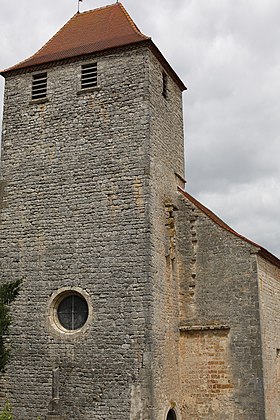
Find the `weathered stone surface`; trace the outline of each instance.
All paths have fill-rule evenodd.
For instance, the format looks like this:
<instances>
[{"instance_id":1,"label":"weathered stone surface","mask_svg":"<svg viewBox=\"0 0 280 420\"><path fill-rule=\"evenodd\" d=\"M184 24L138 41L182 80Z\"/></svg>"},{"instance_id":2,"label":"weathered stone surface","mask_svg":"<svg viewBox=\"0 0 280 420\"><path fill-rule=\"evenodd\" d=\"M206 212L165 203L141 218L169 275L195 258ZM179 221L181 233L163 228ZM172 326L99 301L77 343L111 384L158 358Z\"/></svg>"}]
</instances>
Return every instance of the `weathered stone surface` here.
<instances>
[{"instance_id":1,"label":"weathered stone surface","mask_svg":"<svg viewBox=\"0 0 280 420\"><path fill-rule=\"evenodd\" d=\"M0 377L0 403L8 397L14 409L16 420L58 419L77 420L166 420L168 413L179 420L197 419L206 420L274 420L279 417L280 338L279 269L258 257L257 247L223 229L177 190L177 183L182 187L184 166L182 107L181 92L172 79L167 77L166 98L162 93L163 67L147 46L137 45L94 55L86 60L58 63L48 68L48 99L37 102L31 101L32 73L25 71L6 79L0 200L1 219L0 230L1 282L22 279L21 293L12 306L13 325L9 339L12 350L7 372ZM58 328L56 299L68 290L82 294L89 307L88 322L75 334ZM87 91L80 91L81 63L98 62L98 87Z\"/></svg>"},{"instance_id":2,"label":"weathered stone surface","mask_svg":"<svg viewBox=\"0 0 280 420\"><path fill-rule=\"evenodd\" d=\"M261 329L262 333L262 343L264 374L265 402L266 419L276 419L280 418L280 327L280 270L269 262L258 256L259 289L260 299Z\"/></svg>"},{"instance_id":3,"label":"weathered stone surface","mask_svg":"<svg viewBox=\"0 0 280 420\"><path fill-rule=\"evenodd\" d=\"M88 92L79 92L81 62L63 64L48 68L48 101L43 103L30 102L32 74L28 72L7 78L6 83L3 128L3 175L6 185L1 228L2 282L18 278L23 280L20 296L13 307L12 358L6 375L7 391L18 420L33 420L46 415L52 395L52 370L60 367L60 394L61 414L70 419L143 419L160 418L175 386L167 380L163 368L172 373L174 355L172 349L167 354L163 348L174 335L178 338L177 319L172 320L172 330L166 335L165 323L169 314L165 313L166 302L157 293L163 286L169 288L169 300L173 293L165 277L164 239L165 235L165 196L176 195L175 172L183 173L183 145L181 91L168 77L168 99L162 96L162 68L149 49L138 46L87 58L98 62L99 89ZM52 294L60 289L74 286L83 289L90 297L94 319L84 333L71 337L56 332L49 323L48 311ZM172 315L178 304L175 294L170 309ZM164 367L160 360L165 352ZM165 391L157 397L159 388Z\"/></svg>"},{"instance_id":4,"label":"weathered stone surface","mask_svg":"<svg viewBox=\"0 0 280 420\"><path fill-rule=\"evenodd\" d=\"M258 290L258 278L256 248L220 227L185 198L181 198L178 215L178 234L180 285L180 311L181 325L190 326L210 326L196 331L182 330L180 338L181 346L180 358L182 381L185 385L182 389L182 418L187 419L189 415L193 418L218 420L229 419L252 420L266 418L264 410L263 369L261 333ZM222 326L229 326L228 331L218 328Z\"/></svg>"}]
</instances>

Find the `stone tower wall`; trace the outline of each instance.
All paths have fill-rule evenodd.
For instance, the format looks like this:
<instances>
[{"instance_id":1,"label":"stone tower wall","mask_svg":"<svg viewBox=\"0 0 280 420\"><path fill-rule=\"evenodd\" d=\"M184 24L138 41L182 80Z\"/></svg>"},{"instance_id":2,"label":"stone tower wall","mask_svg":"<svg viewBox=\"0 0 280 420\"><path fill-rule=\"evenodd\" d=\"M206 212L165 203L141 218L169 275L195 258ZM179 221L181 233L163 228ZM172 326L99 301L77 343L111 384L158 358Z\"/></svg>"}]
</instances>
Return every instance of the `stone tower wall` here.
<instances>
[{"instance_id":1,"label":"stone tower wall","mask_svg":"<svg viewBox=\"0 0 280 420\"><path fill-rule=\"evenodd\" d=\"M152 295L150 279L150 183L149 178L150 152L149 53L146 48L134 47L90 57L85 61L61 64L48 68L48 103L31 103L31 72L8 77L6 81L3 135L2 175L5 183L5 192L1 226L1 282L22 279L21 294L12 307L13 323L11 334L12 354L5 378L7 394L13 405L17 420L33 420L46 415L52 392L52 371L59 367L60 396L61 410L67 419L108 420L147 419L151 393L150 384L150 359L145 355L151 333L149 327ZM87 294L92 312L92 319L86 332L70 337L54 331L48 310L54 294L61 288L80 288ZM98 61L99 87L90 92L80 92L80 67L83 62Z\"/></svg>"},{"instance_id":2,"label":"stone tower wall","mask_svg":"<svg viewBox=\"0 0 280 420\"><path fill-rule=\"evenodd\" d=\"M183 132L182 99L181 91L168 75L167 80L167 93L166 98L162 95L163 69L157 60L151 55L150 60L150 68L151 122L150 126L151 134L151 203L151 226L152 238L151 261L151 271L153 290L153 312L152 317L153 327L152 362L155 420L165 420L168 408L172 407L176 409L179 399L179 379L178 356L179 330L178 325L179 315L178 298L179 294L178 287L177 262L176 231L177 227L175 221L178 179L177 175L184 176L184 143Z\"/></svg>"},{"instance_id":3,"label":"stone tower wall","mask_svg":"<svg viewBox=\"0 0 280 420\"><path fill-rule=\"evenodd\" d=\"M246 242L220 227L186 198L181 198L178 214L178 233L180 288L180 358L182 391L181 408L182 419L192 418L220 420L230 419L251 420L265 419L262 368L262 352L258 290L258 281L256 249Z\"/></svg>"}]
</instances>

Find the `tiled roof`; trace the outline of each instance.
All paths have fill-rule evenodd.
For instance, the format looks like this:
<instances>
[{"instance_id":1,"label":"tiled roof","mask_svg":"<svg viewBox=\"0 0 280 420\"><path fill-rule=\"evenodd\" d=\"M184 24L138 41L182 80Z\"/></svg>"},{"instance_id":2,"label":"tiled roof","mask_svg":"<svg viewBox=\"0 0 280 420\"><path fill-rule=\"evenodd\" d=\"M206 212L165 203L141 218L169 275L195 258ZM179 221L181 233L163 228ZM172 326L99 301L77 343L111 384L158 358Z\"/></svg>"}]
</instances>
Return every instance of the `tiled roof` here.
<instances>
[{"instance_id":1,"label":"tiled roof","mask_svg":"<svg viewBox=\"0 0 280 420\"><path fill-rule=\"evenodd\" d=\"M38 51L31 57L1 72L4 77L7 73L32 68L45 64L86 55L142 42L146 43L154 53L167 71L174 79L183 91L185 86L151 40L151 38L141 33L121 3L115 3L115 4L82 13L77 13Z\"/></svg>"},{"instance_id":2,"label":"tiled roof","mask_svg":"<svg viewBox=\"0 0 280 420\"><path fill-rule=\"evenodd\" d=\"M264 248L245 237L241 235L233 229L223 221L209 209L202 204L192 196L181 188L178 186L178 191L186 198L191 202L200 210L220 227L229 232L253 246L257 248L256 251L259 255L270 262L276 266L280 268L280 260Z\"/></svg>"},{"instance_id":3,"label":"tiled roof","mask_svg":"<svg viewBox=\"0 0 280 420\"><path fill-rule=\"evenodd\" d=\"M83 13L77 13L37 52L33 56L9 69L19 69L40 64L95 52L138 42L149 39L140 32L121 4L118 3Z\"/></svg>"}]
</instances>

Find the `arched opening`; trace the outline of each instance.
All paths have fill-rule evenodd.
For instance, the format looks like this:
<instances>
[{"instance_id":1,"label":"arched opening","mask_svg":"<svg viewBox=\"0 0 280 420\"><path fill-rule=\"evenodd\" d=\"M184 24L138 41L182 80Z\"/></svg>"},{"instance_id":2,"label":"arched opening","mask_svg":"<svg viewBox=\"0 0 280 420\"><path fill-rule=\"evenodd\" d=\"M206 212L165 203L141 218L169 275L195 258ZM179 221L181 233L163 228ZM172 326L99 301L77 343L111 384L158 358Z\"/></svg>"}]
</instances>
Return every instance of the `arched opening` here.
<instances>
[{"instance_id":1,"label":"arched opening","mask_svg":"<svg viewBox=\"0 0 280 420\"><path fill-rule=\"evenodd\" d=\"M167 415L167 416L166 420L177 420L176 414L174 410L172 409L170 409Z\"/></svg>"}]
</instances>

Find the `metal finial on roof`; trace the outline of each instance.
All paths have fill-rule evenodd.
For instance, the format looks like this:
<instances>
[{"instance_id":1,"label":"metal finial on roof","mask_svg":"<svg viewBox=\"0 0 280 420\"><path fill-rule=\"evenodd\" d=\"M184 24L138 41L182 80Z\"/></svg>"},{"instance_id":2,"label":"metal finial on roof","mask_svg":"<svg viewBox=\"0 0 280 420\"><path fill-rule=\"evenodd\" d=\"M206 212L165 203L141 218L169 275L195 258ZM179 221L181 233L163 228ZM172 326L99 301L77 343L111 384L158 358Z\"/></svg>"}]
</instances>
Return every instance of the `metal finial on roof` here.
<instances>
[{"instance_id":1,"label":"metal finial on roof","mask_svg":"<svg viewBox=\"0 0 280 420\"><path fill-rule=\"evenodd\" d=\"M80 13L80 2L84 1L82 0L78 0L78 13Z\"/></svg>"}]
</instances>

